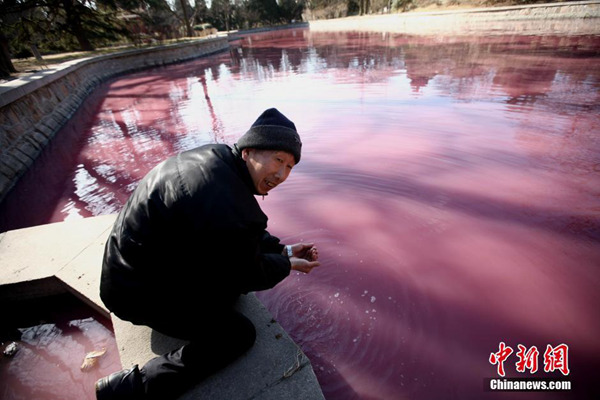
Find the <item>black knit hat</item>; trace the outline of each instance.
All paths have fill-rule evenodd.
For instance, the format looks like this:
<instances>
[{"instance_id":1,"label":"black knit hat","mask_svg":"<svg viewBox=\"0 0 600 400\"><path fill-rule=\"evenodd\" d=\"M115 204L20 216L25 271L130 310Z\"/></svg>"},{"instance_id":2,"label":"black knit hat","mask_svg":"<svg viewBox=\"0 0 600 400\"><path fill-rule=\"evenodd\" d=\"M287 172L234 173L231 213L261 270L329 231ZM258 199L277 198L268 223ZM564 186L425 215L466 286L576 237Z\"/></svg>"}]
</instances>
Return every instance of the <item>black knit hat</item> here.
<instances>
[{"instance_id":1,"label":"black knit hat","mask_svg":"<svg viewBox=\"0 0 600 400\"><path fill-rule=\"evenodd\" d=\"M296 164L300 161L302 144L294 123L286 117L275 108L271 108L262 113L247 132L238 140L237 145L239 149L249 148L286 151L294 156Z\"/></svg>"}]
</instances>

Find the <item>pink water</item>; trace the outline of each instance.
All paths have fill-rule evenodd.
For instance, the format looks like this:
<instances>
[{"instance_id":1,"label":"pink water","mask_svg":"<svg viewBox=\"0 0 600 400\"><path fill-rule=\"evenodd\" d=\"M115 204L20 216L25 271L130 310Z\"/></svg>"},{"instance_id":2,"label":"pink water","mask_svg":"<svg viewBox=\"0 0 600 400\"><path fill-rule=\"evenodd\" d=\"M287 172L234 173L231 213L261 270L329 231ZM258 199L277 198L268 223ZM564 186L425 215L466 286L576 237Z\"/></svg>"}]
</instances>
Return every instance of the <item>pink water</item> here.
<instances>
[{"instance_id":1,"label":"pink water","mask_svg":"<svg viewBox=\"0 0 600 400\"><path fill-rule=\"evenodd\" d=\"M139 180L154 164L177 152L210 142L233 144L263 110L274 105L296 123L304 143L302 160L287 182L259 203L270 217L270 231L287 242L316 241L324 265L309 275L293 275L273 290L260 294L260 298L309 356L327 399L582 399L599 397L596 375L600 367L600 91L600 38L594 37L511 36L422 38L381 34L323 33L296 30L245 37L227 53L175 66L122 77L99 88L4 205L1 212L1 230L40 223L117 212ZM536 393L490 393L483 390L484 378L499 377L488 357L504 342L516 351L505 364L508 377L561 378L561 372L543 372L545 347L567 343L572 391ZM515 371L518 344L540 350L538 373Z\"/></svg>"},{"instance_id":2,"label":"pink water","mask_svg":"<svg viewBox=\"0 0 600 400\"><path fill-rule=\"evenodd\" d=\"M1 351L12 342L17 343L18 351L11 357L0 355L0 400L95 400L94 383L101 377L121 369L117 347L110 322L70 296L60 296L55 298L46 299L27 305L3 305L2 327L0 331ZM95 364L86 370L81 370L81 366L86 355L91 352L105 350L104 355L98 358Z\"/></svg>"}]
</instances>

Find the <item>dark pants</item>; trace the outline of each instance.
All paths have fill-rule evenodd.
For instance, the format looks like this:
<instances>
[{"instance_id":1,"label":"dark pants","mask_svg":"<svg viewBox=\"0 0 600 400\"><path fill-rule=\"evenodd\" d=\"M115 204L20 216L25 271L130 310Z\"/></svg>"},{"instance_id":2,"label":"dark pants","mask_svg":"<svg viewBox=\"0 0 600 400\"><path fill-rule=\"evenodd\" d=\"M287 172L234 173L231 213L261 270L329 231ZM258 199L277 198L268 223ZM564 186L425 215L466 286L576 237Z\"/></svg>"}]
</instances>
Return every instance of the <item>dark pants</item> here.
<instances>
[{"instance_id":1,"label":"dark pants","mask_svg":"<svg viewBox=\"0 0 600 400\"><path fill-rule=\"evenodd\" d=\"M161 399L166 400L176 398L197 383L226 366L242 355L254 344L256 337L256 331L251 321L232 308L208 314L199 314L197 318L190 318L189 312L186 317L170 315L147 323L151 328L166 335L191 341L187 345L164 355L153 359L140 369L144 391L147 399Z\"/></svg>"}]
</instances>

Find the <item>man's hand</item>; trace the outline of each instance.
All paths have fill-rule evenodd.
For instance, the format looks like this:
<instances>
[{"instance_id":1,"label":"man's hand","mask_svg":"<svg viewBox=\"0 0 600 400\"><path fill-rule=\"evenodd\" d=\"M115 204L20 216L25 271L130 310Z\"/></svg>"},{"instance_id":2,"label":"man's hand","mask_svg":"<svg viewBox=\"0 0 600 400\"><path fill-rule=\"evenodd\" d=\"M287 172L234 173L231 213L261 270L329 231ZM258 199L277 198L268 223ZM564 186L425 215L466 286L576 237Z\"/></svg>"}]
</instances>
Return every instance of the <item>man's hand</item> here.
<instances>
[{"instance_id":1,"label":"man's hand","mask_svg":"<svg viewBox=\"0 0 600 400\"><path fill-rule=\"evenodd\" d=\"M318 267L321 263L317 261L309 261L305 259L295 257L291 257L290 260L291 265L291 269L305 273L310 273L314 267Z\"/></svg>"},{"instance_id":2,"label":"man's hand","mask_svg":"<svg viewBox=\"0 0 600 400\"><path fill-rule=\"evenodd\" d=\"M315 243L299 243L291 245L292 251L292 257L290 257L291 267L294 270L300 271L305 273L309 273L313 268L319 266L321 262L318 262L318 251L314 244Z\"/></svg>"},{"instance_id":3,"label":"man's hand","mask_svg":"<svg viewBox=\"0 0 600 400\"><path fill-rule=\"evenodd\" d=\"M318 261L318 251L314 244L315 243L296 243L298 244L291 245L292 249L293 257L304 259L308 261Z\"/></svg>"}]
</instances>

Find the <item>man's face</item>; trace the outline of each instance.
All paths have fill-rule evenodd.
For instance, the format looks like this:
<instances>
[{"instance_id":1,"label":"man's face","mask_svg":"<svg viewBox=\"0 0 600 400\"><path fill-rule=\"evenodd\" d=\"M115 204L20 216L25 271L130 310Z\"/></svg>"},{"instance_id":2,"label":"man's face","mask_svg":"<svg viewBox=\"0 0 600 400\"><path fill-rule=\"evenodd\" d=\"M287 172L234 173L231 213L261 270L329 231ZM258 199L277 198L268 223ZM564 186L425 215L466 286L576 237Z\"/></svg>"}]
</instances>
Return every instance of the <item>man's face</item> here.
<instances>
[{"instance_id":1,"label":"man's face","mask_svg":"<svg viewBox=\"0 0 600 400\"><path fill-rule=\"evenodd\" d=\"M244 149L242 152L242 158L245 160L257 192L262 195L266 194L272 189L286 180L295 164L295 160L292 154L282 151L263 150L251 149Z\"/></svg>"}]
</instances>

